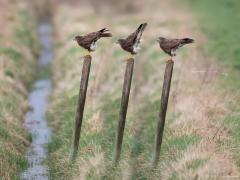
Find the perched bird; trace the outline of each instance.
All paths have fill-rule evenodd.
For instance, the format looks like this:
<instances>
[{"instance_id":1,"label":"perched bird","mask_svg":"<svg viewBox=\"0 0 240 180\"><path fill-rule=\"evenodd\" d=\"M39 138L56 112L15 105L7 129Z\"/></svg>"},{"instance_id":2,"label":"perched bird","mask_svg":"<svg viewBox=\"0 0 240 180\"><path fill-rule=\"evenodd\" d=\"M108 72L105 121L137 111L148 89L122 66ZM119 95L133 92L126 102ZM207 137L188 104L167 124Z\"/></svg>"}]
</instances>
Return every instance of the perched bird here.
<instances>
[{"instance_id":1,"label":"perched bird","mask_svg":"<svg viewBox=\"0 0 240 180\"><path fill-rule=\"evenodd\" d=\"M140 48L140 45L142 34L145 29L147 25L147 23L144 23L140 25L136 31L131 34L125 39L119 39L118 42L123 50L124 50L130 53L132 58L134 54L135 56Z\"/></svg>"},{"instance_id":2,"label":"perched bird","mask_svg":"<svg viewBox=\"0 0 240 180\"><path fill-rule=\"evenodd\" d=\"M164 52L171 56L171 60L173 56L176 56L176 50L181 47L187 44L193 43L194 41L194 40L189 38L177 39L168 39L161 37L159 37L158 40L160 47Z\"/></svg>"},{"instance_id":3,"label":"perched bird","mask_svg":"<svg viewBox=\"0 0 240 180\"><path fill-rule=\"evenodd\" d=\"M97 46L96 44L99 39L103 37L112 37L112 35L109 31L108 29L104 28L96 32L93 32L83 36L76 36L73 40L77 41L78 45L84 48L89 51L88 52L89 54L94 51L95 51L95 50Z\"/></svg>"}]
</instances>

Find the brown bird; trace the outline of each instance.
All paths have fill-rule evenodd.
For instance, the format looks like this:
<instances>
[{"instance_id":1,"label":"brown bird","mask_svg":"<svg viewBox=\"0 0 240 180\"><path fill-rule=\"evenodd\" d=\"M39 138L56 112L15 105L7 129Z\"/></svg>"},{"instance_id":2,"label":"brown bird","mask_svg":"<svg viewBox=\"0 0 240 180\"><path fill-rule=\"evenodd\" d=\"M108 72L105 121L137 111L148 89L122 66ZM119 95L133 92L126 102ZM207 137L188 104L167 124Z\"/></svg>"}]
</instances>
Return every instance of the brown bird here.
<instances>
[{"instance_id":1,"label":"brown bird","mask_svg":"<svg viewBox=\"0 0 240 180\"><path fill-rule=\"evenodd\" d=\"M110 33L108 29L104 28L96 32L93 32L83 36L77 36L73 39L77 41L78 45L82 47L87 50L88 50L88 53L95 51L95 50L97 46L96 42L101 38L104 37L112 37L112 34Z\"/></svg>"},{"instance_id":2,"label":"brown bird","mask_svg":"<svg viewBox=\"0 0 240 180\"><path fill-rule=\"evenodd\" d=\"M173 56L176 56L176 50L181 47L187 44L193 43L194 41L194 40L189 38L177 39L168 39L161 37L159 37L158 41L161 49L166 53L171 56L171 60Z\"/></svg>"},{"instance_id":3,"label":"brown bird","mask_svg":"<svg viewBox=\"0 0 240 180\"><path fill-rule=\"evenodd\" d=\"M130 53L131 54L131 58L133 58L134 55L136 55L140 48L140 46L142 34L145 29L147 25L147 23L144 23L140 25L136 31L131 34L125 39L119 39L118 42L123 50L124 50Z\"/></svg>"}]
</instances>

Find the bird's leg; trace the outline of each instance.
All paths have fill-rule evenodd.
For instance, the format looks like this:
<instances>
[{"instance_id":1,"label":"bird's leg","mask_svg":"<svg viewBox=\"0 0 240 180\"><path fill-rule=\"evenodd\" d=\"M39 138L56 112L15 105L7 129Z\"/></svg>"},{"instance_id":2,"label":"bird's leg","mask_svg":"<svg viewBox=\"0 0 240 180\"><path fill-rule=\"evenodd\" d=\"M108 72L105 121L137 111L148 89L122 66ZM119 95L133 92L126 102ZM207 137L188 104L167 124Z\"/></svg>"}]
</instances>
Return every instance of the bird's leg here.
<instances>
[{"instance_id":1,"label":"bird's leg","mask_svg":"<svg viewBox=\"0 0 240 180\"><path fill-rule=\"evenodd\" d=\"M91 52L89 51L88 50L85 56L91 56Z\"/></svg>"},{"instance_id":2,"label":"bird's leg","mask_svg":"<svg viewBox=\"0 0 240 180\"><path fill-rule=\"evenodd\" d=\"M172 49L171 52L172 56L176 56L176 49Z\"/></svg>"},{"instance_id":3,"label":"bird's leg","mask_svg":"<svg viewBox=\"0 0 240 180\"><path fill-rule=\"evenodd\" d=\"M128 59L134 59L134 55L131 53L130 52Z\"/></svg>"},{"instance_id":4,"label":"bird's leg","mask_svg":"<svg viewBox=\"0 0 240 180\"><path fill-rule=\"evenodd\" d=\"M166 63L169 62L173 61L172 57L173 58L172 56L169 57L171 58L167 60Z\"/></svg>"},{"instance_id":5,"label":"bird's leg","mask_svg":"<svg viewBox=\"0 0 240 180\"><path fill-rule=\"evenodd\" d=\"M172 54L170 56L171 58L167 60L167 63L169 61L173 61L173 59L172 58L174 58L172 57L176 55L174 50L172 49L170 54Z\"/></svg>"}]
</instances>

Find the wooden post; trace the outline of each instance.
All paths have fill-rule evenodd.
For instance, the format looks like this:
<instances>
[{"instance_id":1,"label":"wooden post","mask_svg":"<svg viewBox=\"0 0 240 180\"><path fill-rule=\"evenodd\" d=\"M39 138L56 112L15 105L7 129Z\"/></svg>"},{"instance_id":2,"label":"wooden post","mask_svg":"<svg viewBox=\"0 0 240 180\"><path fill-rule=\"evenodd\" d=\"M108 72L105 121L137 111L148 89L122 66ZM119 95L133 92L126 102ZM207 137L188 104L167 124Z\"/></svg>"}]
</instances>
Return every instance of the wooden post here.
<instances>
[{"instance_id":1,"label":"wooden post","mask_svg":"<svg viewBox=\"0 0 240 180\"><path fill-rule=\"evenodd\" d=\"M86 97L87 90L88 84L89 75L91 66L91 62L92 58L90 55L86 55L84 58L84 62L83 63L81 80L80 85L79 96L77 109L75 119L75 130L74 134L73 151L72 160L75 160L76 157L78 152L80 136L81 132L82 121L83 119L84 109Z\"/></svg>"},{"instance_id":2,"label":"wooden post","mask_svg":"<svg viewBox=\"0 0 240 180\"><path fill-rule=\"evenodd\" d=\"M120 157L121 150L123 138L126 117L128 105L129 98L131 86L132 77L133 73L134 64L134 60L135 59L131 58L127 60L123 87L122 95L121 106L119 117L118 126L118 130L116 138L116 142L114 151L113 160L114 165L117 165L118 162Z\"/></svg>"},{"instance_id":3,"label":"wooden post","mask_svg":"<svg viewBox=\"0 0 240 180\"><path fill-rule=\"evenodd\" d=\"M162 91L161 103L159 115L159 119L157 129L156 136L155 149L153 162L153 166L156 167L159 160L163 135L164 128L166 115L168 103L170 89L174 63L172 60L168 60L166 63L164 78L163 86Z\"/></svg>"}]
</instances>

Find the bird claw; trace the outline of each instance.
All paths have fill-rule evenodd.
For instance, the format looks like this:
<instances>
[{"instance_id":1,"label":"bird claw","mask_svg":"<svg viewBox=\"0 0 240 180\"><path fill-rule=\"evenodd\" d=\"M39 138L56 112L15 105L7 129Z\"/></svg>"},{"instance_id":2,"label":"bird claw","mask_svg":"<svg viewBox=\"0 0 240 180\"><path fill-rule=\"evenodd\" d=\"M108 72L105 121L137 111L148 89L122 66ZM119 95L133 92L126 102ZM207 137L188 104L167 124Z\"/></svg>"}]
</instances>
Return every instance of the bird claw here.
<instances>
[{"instance_id":1,"label":"bird claw","mask_svg":"<svg viewBox=\"0 0 240 180\"><path fill-rule=\"evenodd\" d=\"M170 59L166 60L166 63L171 62L173 61L172 56Z\"/></svg>"},{"instance_id":2,"label":"bird claw","mask_svg":"<svg viewBox=\"0 0 240 180\"><path fill-rule=\"evenodd\" d=\"M128 58L129 59L134 59L134 55L132 54L130 54Z\"/></svg>"},{"instance_id":3,"label":"bird claw","mask_svg":"<svg viewBox=\"0 0 240 180\"><path fill-rule=\"evenodd\" d=\"M85 56L91 56L91 52L89 51L88 50Z\"/></svg>"}]
</instances>

